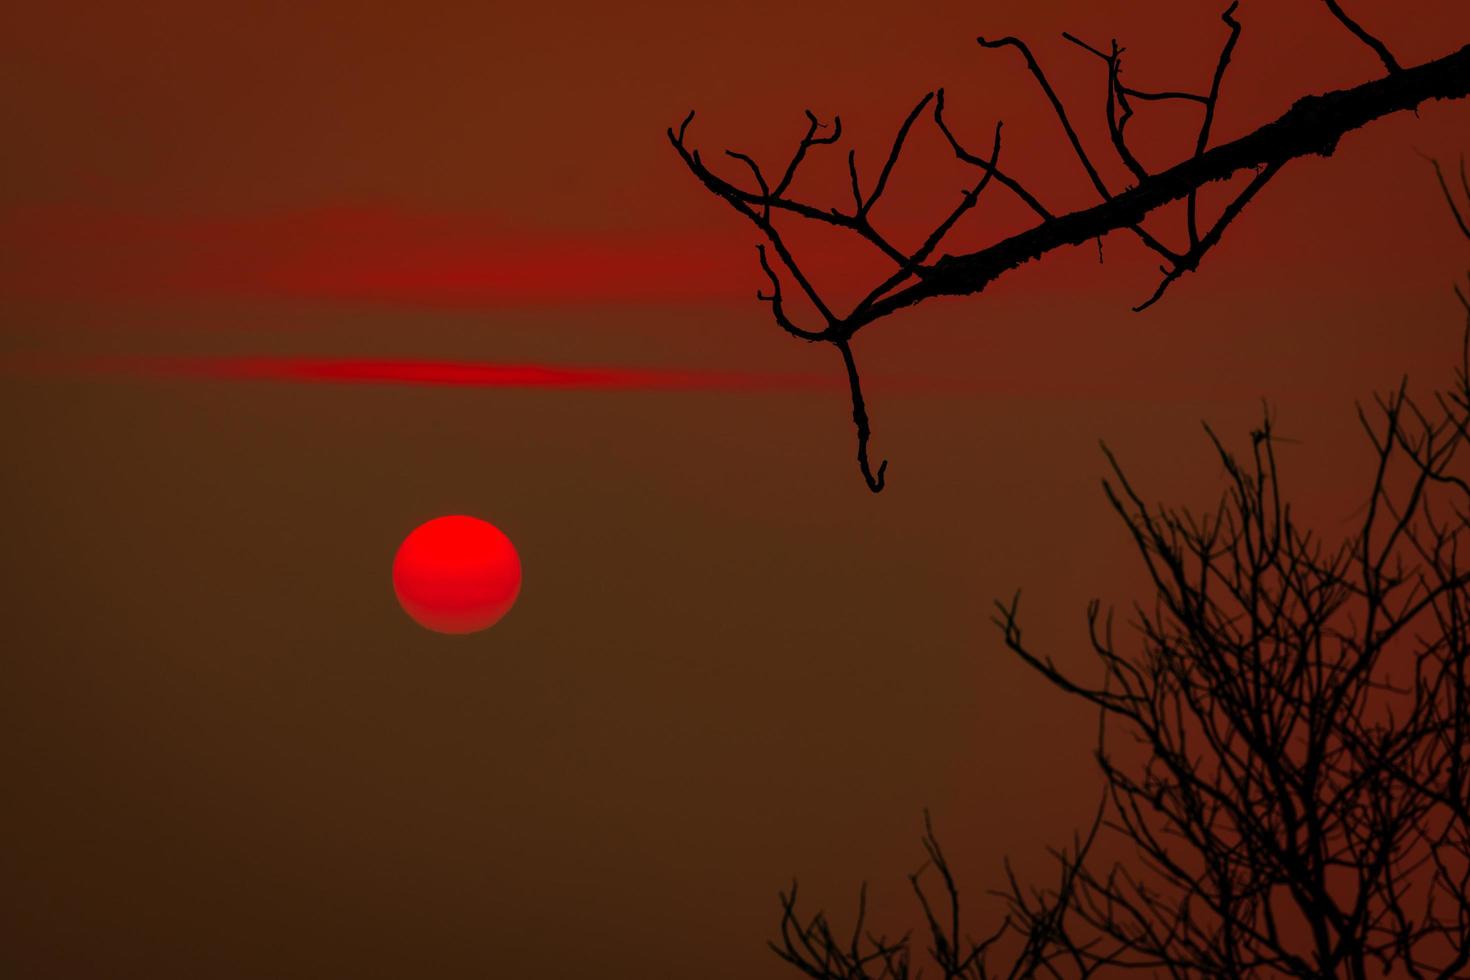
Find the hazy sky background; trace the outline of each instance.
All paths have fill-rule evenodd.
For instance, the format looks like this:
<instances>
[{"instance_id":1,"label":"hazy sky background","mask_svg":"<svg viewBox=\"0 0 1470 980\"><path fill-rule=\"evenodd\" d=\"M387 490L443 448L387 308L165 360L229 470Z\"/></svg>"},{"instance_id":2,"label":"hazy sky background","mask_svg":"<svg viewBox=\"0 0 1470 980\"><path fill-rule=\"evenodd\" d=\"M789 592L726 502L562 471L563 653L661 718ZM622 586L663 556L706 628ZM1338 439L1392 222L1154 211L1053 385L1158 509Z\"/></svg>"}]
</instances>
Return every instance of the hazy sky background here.
<instances>
[{"instance_id":1,"label":"hazy sky background","mask_svg":"<svg viewBox=\"0 0 1470 980\"><path fill-rule=\"evenodd\" d=\"M873 498L858 476L836 354L783 336L757 302L752 229L684 172L662 133L694 106L697 146L744 148L776 167L804 129L803 109L841 114L869 174L906 109L935 84L976 146L1005 118L1005 161L1057 209L1091 203L1082 175L1014 52L979 51L975 34L1029 37L1101 152L1102 69L1059 39L1060 30L1127 45L1133 85L1202 88L1224 34L1216 3L1032 1L929 5L465 4L10 4L0 23L0 363L7 526L0 558L8 634L0 660L0 972L17 977L743 977L788 975L762 946L776 922L775 891L797 873L814 899L846 907L866 877L882 911L903 908L926 805L974 894L980 932L1005 854L1027 870L1090 815L1092 719L1015 664L988 623L991 600L1025 589L1023 610L1038 647L1085 671L1084 603L1140 596L1127 540L1098 489L1105 438L1149 498L1204 505L1220 486L1199 422L1243 438L1267 398L1276 409L1288 485L1324 532L1343 525L1369 472L1352 402L1409 374L1421 390L1447 379L1463 320L1448 286L1470 261L1418 151L1451 160L1470 147L1470 106L1435 104L1347 137L1335 156L1288 166L1206 262L1147 315L1127 312L1153 289L1155 264L1120 237L1021 269L984 296L934 304L869 328L857 342L890 489ZM394 548L422 520L459 511L492 520L517 543L526 573L519 605L492 631L461 639L425 633L396 607L388 575ZM1368 80L1382 67L1313 0L1244 0L1242 37L1215 132L1227 140L1277 115L1300 95ZM466 387L196 377L169 358L281 357L487 363L673 372L674 389ZM1470 42L1470 8L1457 0L1360 2L1350 8L1410 65ZM914 231L964 184L921 133L881 220ZM1186 151L1188 116L1136 123L1154 164ZM1021 219L994 199L965 234L979 242ZM864 268L818 240L833 288L852 288ZM817 165L802 192L845 203L840 171Z\"/></svg>"}]
</instances>

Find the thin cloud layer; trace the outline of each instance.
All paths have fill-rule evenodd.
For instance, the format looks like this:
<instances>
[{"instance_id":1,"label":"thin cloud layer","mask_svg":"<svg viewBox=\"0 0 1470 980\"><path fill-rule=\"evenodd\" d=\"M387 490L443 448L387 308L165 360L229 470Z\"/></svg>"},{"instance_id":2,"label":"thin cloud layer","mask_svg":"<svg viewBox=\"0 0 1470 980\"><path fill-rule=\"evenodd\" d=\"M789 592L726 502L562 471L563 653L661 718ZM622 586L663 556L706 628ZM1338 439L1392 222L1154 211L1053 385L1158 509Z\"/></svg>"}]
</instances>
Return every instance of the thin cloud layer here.
<instances>
[{"instance_id":1,"label":"thin cloud layer","mask_svg":"<svg viewBox=\"0 0 1470 980\"><path fill-rule=\"evenodd\" d=\"M28 355L0 360L0 372L21 376L131 377L149 379L190 378L219 380L341 384L373 384L491 388L620 391L752 391L819 390L840 387L841 379L833 375L768 373L702 370L397 359L267 356L216 356L212 357Z\"/></svg>"},{"instance_id":2,"label":"thin cloud layer","mask_svg":"<svg viewBox=\"0 0 1470 980\"><path fill-rule=\"evenodd\" d=\"M739 236L646 236L507 230L485 215L412 214L388 208L321 207L296 211L227 217L123 215L76 209L38 208L5 216L0 226L0 297L95 300L197 298L363 302L431 307L459 307L677 301L749 298L758 282L748 242Z\"/></svg>"}]
</instances>

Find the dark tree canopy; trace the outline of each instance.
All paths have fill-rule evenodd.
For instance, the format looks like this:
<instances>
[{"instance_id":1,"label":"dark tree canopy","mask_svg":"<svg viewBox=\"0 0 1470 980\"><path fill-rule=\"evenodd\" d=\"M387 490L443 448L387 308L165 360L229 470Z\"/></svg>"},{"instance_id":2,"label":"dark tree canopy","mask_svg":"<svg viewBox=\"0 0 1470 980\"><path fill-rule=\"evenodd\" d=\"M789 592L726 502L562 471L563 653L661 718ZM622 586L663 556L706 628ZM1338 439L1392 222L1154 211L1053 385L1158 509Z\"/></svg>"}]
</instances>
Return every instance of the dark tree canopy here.
<instances>
[{"instance_id":1,"label":"dark tree canopy","mask_svg":"<svg viewBox=\"0 0 1470 980\"><path fill-rule=\"evenodd\" d=\"M1223 83L1242 27L1233 2L1222 16L1227 31L1205 91L1143 90L1122 81L1122 51L1115 41L1103 47L1064 34L1085 56L1099 58L1106 68L1106 120L1112 150L1130 174L1130 187L1110 187L1074 128L1067 109L1027 44L1018 38L976 39L984 49L1014 48L1045 97L1100 204L1067 213L1054 213L1001 164L1001 124L982 153L970 149L945 121L945 91L926 92L901 124L878 175L867 185L849 151L850 205L831 206L797 200L788 193L808 153L839 142L842 132L840 117L825 125L808 109L806 131L780 172L765 169L747 154L726 149L725 155L744 169L751 184L744 186L714 172L688 140L693 111L667 136L685 164L704 186L757 226L766 240L757 246L759 263L770 281L769 291L758 293L783 331L803 340L832 344L841 355L848 380L857 435L857 457L864 480L875 494L884 488L886 460L874 468L869 459L870 424L852 348L853 338L864 326L933 297L978 293L1007 271L1059 248L1083 244L1115 231L1128 231L1162 259L1162 278L1138 311L1155 304L1175 280L1196 268L1250 201L1290 161L1312 155L1329 156L1344 135L1390 113L1414 109L1429 100L1470 96L1470 45L1420 65L1403 67L1384 44L1332 0L1323 0L1325 11L1374 54L1386 73L1349 89L1305 96L1278 118L1230 142L1212 144L1212 130ZM912 252L899 247L872 222L872 211L883 195L910 133L927 111L957 159L978 172L973 185ZM843 313L815 287L778 227L778 219L817 222L851 234L884 256L894 269ZM1126 129L1137 108L1163 101L1197 105L1201 117L1190 155L1172 166L1151 172L1130 149ZM952 256L941 249L947 235L987 192L998 185L1037 216L1035 226L972 252ZM1200 188L1248 170L1255 174L1212 220L1204 220L1197 205ZM1144 226L1144 220L1165 205L1185 201L1185 221L1175 245ZM789 309L782 282L793 283L817 317L812 325L797 324Z\"/></svg>"}]
</instances>

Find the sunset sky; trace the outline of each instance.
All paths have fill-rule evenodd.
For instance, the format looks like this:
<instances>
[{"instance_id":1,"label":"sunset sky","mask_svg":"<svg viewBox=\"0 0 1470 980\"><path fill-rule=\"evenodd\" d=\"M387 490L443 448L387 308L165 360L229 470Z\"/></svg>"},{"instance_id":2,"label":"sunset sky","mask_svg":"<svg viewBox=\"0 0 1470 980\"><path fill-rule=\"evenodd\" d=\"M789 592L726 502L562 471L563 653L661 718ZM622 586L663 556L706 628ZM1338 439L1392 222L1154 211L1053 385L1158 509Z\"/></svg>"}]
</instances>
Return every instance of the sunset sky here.
<instances>
[{"instance_id":1,"label":"sunset sky","mask_svg":"<svg viewBox=\"0 0 1470 980\"><path fill-rule=\"evenodd\" d=\"M954 857L982 933L1005 856L1033 870L1091 814L1099 784L1089 765L1095 722L1005 653L989 610L1018 589L1034 647L1086 672L1084 604L1146 599L1126 535L1099 490L1105 440L1148 498L1205 506L1222 485L1200 421L1238 443L1271 404L1288 488L1323 533L1343 530L1370 473L1352 405L1408 375L1420 392L1447 381L1464 317L1449 287L1470 261L1425 160L1470 152L1470 104L1430 104L1348 135L1332 158L1295 161L1262 194L1204 264L1143 315L1158 264L1122 235L1021 268L979 296L930 303L865 329L856 342L889 489L874 497L858 475L839 357L781 334L759 302L754 229L688 174L663 135L694 107L689 137L713 162L735 147L779 170L813 112L842 124L868 174L917 98L942 84L953 123L978 146L1004 118L1007 165L1059 211L1096 200L1016 52L979 50L975 35L1027 37L1102 158L1103 69L1059 34L1127 46L1129 81L1143 87L1204 89L1225 33L1219 4L1169 0L899 4L198 4L12 4L0 14L0 315L6 637L0 648L0 975L32 978L614 977L727 979L791 975L764 947L791 876L842 920L864 878L878 914L901 926L926 806ZM1241 0L1243 30L1214 131L1226 141L1278 116L1299 96L1366 82L1384 69L1316 0ZM404 534L440 514L479 515L514 540L526 574L517 606L489 631L455 638L421 630L394 601L389 565ZM1357 0L1349 8L1409 66L1470 43L1470 4ZM937 220L965 184L931 127L918 131L877 221L910 238ZM840 241L797 238L835 296L867 285L878 266ZM1192 147L1188 109L1139 110L1145 162L1162 167ZM999 197L956 232L957 252L1027 226ZM797 186L804 197L846 205L845 152L833 149Z\"/></svg>"}]
</instances>

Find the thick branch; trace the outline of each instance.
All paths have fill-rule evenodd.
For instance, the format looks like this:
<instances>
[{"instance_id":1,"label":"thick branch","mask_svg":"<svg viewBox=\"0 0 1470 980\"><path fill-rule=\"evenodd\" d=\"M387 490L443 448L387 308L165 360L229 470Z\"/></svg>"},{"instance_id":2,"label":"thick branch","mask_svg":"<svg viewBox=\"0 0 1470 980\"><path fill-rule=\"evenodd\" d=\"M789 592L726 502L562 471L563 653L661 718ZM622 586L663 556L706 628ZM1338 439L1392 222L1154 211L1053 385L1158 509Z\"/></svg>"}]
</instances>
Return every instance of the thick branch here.
<instances>
[{"instance_id":1,"label":"thick branch","mask_svg":"<svg viewBox=\"0 0 1470 980\"><path fill-rule=\"evenodd\" d=\"M1459 99L1470 95L1470 49L1468 45L1449 55L1349 89L1299 99L1283 116L1234 141L1219 145L1156 175L1094 207L1058 216L975 253L939 259L924 279L878 303L862 315L861 322L847 321L849 331L934 296L978 293L1005 272L1063 246L1079 245L1116 230L1130 228L1153 210L1180 199L1207 183L1223 180L1246 168L1278 168L1290 160L1309 155L1330 156L1342 136L1386 114L1412 109L1431 99Z\"/></svg>"}]
</instances>

